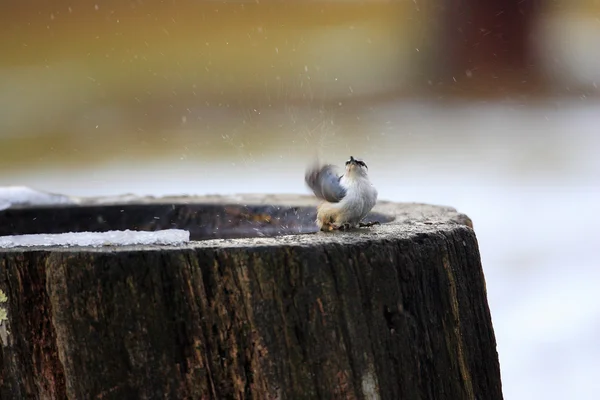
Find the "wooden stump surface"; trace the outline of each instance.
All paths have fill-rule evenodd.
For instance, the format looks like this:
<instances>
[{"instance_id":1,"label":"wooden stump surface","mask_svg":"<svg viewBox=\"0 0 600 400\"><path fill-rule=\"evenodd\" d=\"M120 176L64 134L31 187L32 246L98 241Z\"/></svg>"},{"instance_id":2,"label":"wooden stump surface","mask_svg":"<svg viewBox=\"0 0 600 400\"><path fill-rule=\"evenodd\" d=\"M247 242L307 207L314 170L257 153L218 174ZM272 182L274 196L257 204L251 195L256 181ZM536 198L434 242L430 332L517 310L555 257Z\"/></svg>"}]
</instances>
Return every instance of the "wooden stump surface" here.
<instances>
[{"instance_id":1,"label":"wooden stump surface","mask_svg":"<svg viewBox=\"0 0 600 400\"><path fill-rule=\"evenodd\" d=\"M499 364L476 237L468 218L449 207L379 202L372 217L385 223L380 226L348 232L314 233L314 200L301 196L211 196L202 198L82 200L78 206L11 209L0 212L3 234L43 231L180 228L190 229L198 240L182 246L135 246L20 248L0 250L0 308L5 314L0 326L0 394L3 399L123 399L127 398L254 399L502 399Z\"/></svg>"}]
</instances>

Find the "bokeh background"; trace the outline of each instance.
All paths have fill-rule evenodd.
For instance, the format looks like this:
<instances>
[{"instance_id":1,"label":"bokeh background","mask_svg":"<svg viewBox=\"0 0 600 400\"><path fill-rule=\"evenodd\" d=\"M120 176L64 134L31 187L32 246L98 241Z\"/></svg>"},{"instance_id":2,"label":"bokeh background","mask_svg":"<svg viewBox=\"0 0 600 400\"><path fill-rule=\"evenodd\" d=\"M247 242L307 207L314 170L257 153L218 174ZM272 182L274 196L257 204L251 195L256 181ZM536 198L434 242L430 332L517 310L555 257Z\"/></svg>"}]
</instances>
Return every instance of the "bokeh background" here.
<instances>
[{"instance_id":1,"label":"bokeh background","mask_svg":"<svg viewBox=\"0 0 600 400\"><path fill-rule=\"evenodd\" d=\"M303 182L304 166L315 156L340 165L351 155L365 159L382 199L451 205L472 217L479 240L500 358L505 399L596 399L600 390L600 279L597 230L600 219L600 0L510 0L482 2L475 0L322 1L78 0L20 0L0 3L0 186L19 185L77 196L109 195L132 193L146 195L264 192L275 193L308 193Z\"/></svg>"}]
</instances>

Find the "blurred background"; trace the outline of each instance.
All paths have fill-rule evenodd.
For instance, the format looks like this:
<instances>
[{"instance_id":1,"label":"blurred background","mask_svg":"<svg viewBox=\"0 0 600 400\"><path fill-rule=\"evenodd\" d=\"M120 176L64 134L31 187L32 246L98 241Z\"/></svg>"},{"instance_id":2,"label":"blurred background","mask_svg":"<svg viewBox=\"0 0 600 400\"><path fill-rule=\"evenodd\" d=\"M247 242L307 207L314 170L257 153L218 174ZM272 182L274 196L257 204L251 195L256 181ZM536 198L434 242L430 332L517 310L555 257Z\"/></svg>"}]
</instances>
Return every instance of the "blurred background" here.
<instances>
[{"instance_id":1,"label":"blurred background","mask_svg":"<svg viewBox=\"0 0 600 400\"><path fill-rule=\"evenodd\" d=\"M0 186L19 185L77 196L128 194L307 193L303 180L305 164L314 156L340 165L351 155L365 159L381 199L451 205L472 217L479 240L500 358L505 399L595 399L600 391L600 277L597 228L600 221L600 0L510 0L481 2L476 0L317 1L81 0L20 0L0 3Z\"/></svg>"}]
</instances>

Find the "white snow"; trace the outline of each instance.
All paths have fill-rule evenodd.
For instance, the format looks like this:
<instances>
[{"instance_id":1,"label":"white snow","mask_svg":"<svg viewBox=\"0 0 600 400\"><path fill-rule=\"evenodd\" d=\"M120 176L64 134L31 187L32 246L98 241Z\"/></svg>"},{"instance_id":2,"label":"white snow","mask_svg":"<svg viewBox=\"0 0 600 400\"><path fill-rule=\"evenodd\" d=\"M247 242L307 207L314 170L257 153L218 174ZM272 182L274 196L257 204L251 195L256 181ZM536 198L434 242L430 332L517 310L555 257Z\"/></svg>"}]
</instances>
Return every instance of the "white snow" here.
<instances>
[{"instance_id":1,"label":"white snow","mask_svg":"<svg viewBox=\"0 0 600 400\"><path fill-rule=\"evenodd\" d=\"M14 205L28 205L32 206L39 205L76 204L77 203L77 199L67 196L39 191L23 186L8 186L4 187L0 187L0 211L9 208Z\"/></svg>"},{"instance_id":2,"label":"white snow","mask_svg":"<svg viewBox=\"0 0 600 400\"><path fill-rule=\"evenodd\" d=\"M178 245L189 241L189 231L173 229L152 232L127 230L123 231L93 232L85 232L54 234L40 234L5 236L0 236L0 248L28 247L37 246L89 246L93 247L108 246L149 245Z\"/></svg>"}]
</instances>

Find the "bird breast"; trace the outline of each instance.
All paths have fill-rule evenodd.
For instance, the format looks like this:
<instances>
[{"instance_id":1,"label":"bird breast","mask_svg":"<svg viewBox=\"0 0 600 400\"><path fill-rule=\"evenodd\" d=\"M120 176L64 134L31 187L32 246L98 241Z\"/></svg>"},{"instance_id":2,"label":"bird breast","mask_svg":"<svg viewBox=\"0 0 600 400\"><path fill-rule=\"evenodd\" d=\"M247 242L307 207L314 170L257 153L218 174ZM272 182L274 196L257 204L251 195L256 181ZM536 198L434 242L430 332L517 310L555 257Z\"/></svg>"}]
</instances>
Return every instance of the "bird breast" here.
<instances>
[{"instance_id":1,"label":"bird breast","mask_svg":"<svg viewBox=\"0 0 600 400\"><path fill-rule=\"evenodd\" d=\"M377 192L369 180L364 178L344 179L344 176L339 183L346 189L347 193L343 200L346 204L347 208L352 211L352 213L364 217L372 209L376 202L377 196Z\"/></svg>"}]
</instances>

